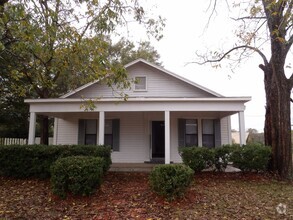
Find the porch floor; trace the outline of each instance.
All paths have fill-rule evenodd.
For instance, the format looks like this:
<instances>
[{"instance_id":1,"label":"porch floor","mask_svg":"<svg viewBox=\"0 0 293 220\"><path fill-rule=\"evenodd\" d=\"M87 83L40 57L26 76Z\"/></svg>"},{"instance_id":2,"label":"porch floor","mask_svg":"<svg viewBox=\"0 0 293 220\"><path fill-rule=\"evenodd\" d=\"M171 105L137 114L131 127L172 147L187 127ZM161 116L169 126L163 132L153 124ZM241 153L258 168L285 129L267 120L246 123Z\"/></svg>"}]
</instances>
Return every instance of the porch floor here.
<instances>
[{"instance_id":1,"label":"porch floor","mask_svg":"<svg viewBox=\"0 0 293 220\"><path fill-rule=\"evenodd\" d=\"M112 165L111 163L110 171L115 172L151 172L154 166L159 165L160 164L152 163L113 163ZM239 172L242 171L236 168L231 165L228 165L225 171L226 172ZM207 169L203 171L212 171L212 169Z\"/></svg>"}]
</instances>

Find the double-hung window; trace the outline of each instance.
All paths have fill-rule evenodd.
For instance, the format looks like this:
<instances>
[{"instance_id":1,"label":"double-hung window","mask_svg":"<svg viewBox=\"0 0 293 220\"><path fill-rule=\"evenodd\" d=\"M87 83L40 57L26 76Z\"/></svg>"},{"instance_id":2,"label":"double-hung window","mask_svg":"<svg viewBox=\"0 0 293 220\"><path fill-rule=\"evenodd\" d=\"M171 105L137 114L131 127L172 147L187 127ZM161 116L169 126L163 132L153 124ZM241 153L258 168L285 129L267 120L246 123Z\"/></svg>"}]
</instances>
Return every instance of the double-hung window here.
<instances>
[{"instance_id":1,"label":"double-hung window","mask_svg":"<svg viewBox=\"0 0 293 220\"><path fill-rule=\"evenodd\" d=\"M215 131L214 120L210 119L203 119L202 122L202 144L204 147L208 147L211 148L215 147Z\"/></svg>"},{"instance_id":2,"label":"double-hung window","mask_svg":"<svg viewBox=\"0 0 293 220\"><path fill-rule=\"evenodd\" d=\"M112 120L108 119L106 119L105 122L105 137L104 141L105 145L110 146L112 147L113 145L113 133Z\"/></svg>"},{"instance_id":3,"label":"double-hung window","mask_svg":"<svg viewBox=\"0 0 293 220\"><path fill-rule=\"evenodd\" d=\"M97 137L97 120L93 119L82 119L80 120L79 121L79 125L78 144L85 145L96 145Z\"/></svg>"},{"instance_id":4,"label":"double-hung window","mask_svg":"<svg viewBox=\"0 0 293 220\"><path fill-rule=\"evenodd\" d=\"M180 147L185 146L198 146L198 124L196 119L179 119L178 124L178 135L179 145Z\"/></svg>"}]
</instances>

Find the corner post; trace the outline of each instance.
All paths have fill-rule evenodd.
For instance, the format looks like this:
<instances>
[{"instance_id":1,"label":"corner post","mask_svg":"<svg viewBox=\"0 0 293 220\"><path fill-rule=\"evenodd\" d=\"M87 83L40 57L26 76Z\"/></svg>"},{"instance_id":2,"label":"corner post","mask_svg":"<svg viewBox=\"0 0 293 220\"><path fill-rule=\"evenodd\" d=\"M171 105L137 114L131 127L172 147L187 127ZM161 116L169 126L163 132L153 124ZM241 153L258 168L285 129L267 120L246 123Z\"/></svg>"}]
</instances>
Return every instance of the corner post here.
<instances>
[{"instance_id":1,"label":"corner post","mask_svg":"<svg viewBox=\"0 0 293 220\"><path fill-rule=\"evenodd\" d=\"M29 130L28 144L31 145L35 144L35 138L36 122L36 113L34 112L30 112Z\"/></svg>"},{"instance_id":2,"label":"corner post","mask_svg":"<svg viewBox=\"0 0 293 220\"><path fill-rule=\"evenodd\" d=\"M165 164L170 164L170 113L169 111L165 111Z\"/></svg>"},{"instance_id":3,"label":"corner post","mask_svg":"<svg viewBox=\"0 0 293 220\"><path fill-rule=\"evenodd\" d=\"M240 111L239 113L238 111L239 126L239 130L240 142L240 146L241 146L246 144L245 133L245 126L244 115L244 111Z\"/></svg>"},{"instance_id":4,"label":"corner post","mask_svg":"<svg viewBox=\"0 0 293 220\"><path fill-rule=\"evenodd\" d=\"M104 136L105 120L105 113L106 112L103 111L99 112L99 145L104 145Z\"/></svg>"}]
</instances>

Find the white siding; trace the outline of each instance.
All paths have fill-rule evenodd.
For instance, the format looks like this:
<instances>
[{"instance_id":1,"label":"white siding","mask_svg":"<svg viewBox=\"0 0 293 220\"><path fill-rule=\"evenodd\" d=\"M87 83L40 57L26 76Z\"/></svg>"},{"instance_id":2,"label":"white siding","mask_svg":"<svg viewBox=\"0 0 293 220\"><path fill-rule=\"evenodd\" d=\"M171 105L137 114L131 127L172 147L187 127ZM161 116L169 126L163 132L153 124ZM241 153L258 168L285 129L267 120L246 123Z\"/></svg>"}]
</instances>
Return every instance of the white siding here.
<instances>
[{"instance_id":1,"label":"white siding","mask_svg":"<svg viewBox=\"0 0 293 220\"><path fill-rule=\"evenodd\" d=\"M147 76L147 91L133 91L134 84L130 90L123 91L131 97L182 97L180 98L188 97L192 97L196 98L201 97L214 97L214 96L202 90L182 81L171 76L163 72L149 66L145 64L139 63L133 66L132 66L127 69L130 79L134 79L136 75L137 76ZM83 90L80 91L68 97L69 98L78 98L83 97L94 98L98 98L105 97L103 98L115 97L119 97L118 93L114 91L106 85L100 83L96 83Z\"/></svg>"},{"instance_id":2,"label":"white siding","mask_svg":"<svg viewBox=\"0 0 293 220\"><path fill-rule=\"evenodd\" d=\"M225 117L221 119L221 137L222 145L226 144L230 144L232 143L231 138L231 127L230 116L226 117Z\"/></svg>"},{"instance_id":3,"label":"white siding","mask_svg":"<svg viewBox=\"0 0 293 220\"><path fill-rule=\"evenodd\" d=\"M118 114L110 113L106 113L106 118L120 118L120 148L119 152L112 152L112 162L117 163L141 163L145 161L149 161L149 148L147 127L145 119L145 116L143 112L136 112L132 113L122 113Z\"/></svg>"},{"instance_id":4,"label":"white siding","mask_svg":"<svg viewBox=\"0 0 293 220\"><path fill-rule=\"evenodd\" d=\"M70 119L58 119L57 123L57 131L56 144L59 145L73 144L77 144L78 136L78 119L76 118L72 118Z\"/></svg>"}]
</instances>

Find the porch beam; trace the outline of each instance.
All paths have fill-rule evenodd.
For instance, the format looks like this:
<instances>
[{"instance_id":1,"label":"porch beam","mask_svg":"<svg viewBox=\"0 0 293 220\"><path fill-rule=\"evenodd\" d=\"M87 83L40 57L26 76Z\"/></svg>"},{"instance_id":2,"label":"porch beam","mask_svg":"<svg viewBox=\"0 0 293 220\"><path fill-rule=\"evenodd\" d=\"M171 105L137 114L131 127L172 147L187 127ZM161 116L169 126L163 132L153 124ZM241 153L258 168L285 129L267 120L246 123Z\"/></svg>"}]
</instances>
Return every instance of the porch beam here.
<instances>
[{"instance_id":1,"label":"porch beam","mask_svg":"<svg viewBox=\"0 0 293 220\"><path fill-rule=\"evenodd\" d=\"M165 111L165 164L170 164L170 113L169 111Z\"/></svg>"},{"instance_id":2,"label":"porch beam","mask_svg":"<svg viewBox=\"0 0 293 220\"><path fill-rule=\"evenodd\" d=\"M241 146L246 144L245 133L245 124L244 115L244 111L240 111L239 113L238 111L239 126L239 130L240 146Z\"/></svg>"},{"instance_id":3,"label":"porch beam","mask_svg":"<svg viewBox=\"0 0 293 220\"><path fill-rule=\"evenodd\" d=\"M105 113L104 111L100 111L99 114L99 145L104 145L104 138L105 122Z\"/></svg>"},{"instance_id":4,"label":"porch beam","mask_svg":"<svg viewBox=\"0 0 293 220\"><path fill-rule=\"evenodd\" d=\"M30 112L30 118L29 127L29 131L28 144L31 145L35 144L35 138L36 122L36 113L34 112Z\"/></svg>"}]
</instances>

